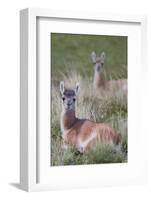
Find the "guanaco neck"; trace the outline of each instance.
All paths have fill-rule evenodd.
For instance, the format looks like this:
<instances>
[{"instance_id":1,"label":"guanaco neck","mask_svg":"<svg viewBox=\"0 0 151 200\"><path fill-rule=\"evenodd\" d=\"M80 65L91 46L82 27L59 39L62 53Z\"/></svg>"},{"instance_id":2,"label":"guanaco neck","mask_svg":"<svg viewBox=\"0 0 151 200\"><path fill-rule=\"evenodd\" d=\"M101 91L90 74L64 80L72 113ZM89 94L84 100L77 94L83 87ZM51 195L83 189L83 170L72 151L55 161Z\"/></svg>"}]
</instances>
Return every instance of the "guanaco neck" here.
<instances>
[{"instance_id":1,"label":"guanaco neck","mask_svg":"<svg viewBox=\"0 0 151 200\"><path fill-rule=\"evenodd\" d=\"M105 80L103 72L99 72L95 70L94 73L94 86L96 89L101 87L105 87Z\"/></svg>"},{"instance_id":2,"label":"guanaco neck","mask_svg":"<svg viewBox=\"0 0 151 200\"><path fill-rule=\"evenodd\" d=\"M68 130L73 126L77 119L75 115L75 110L73 110L67 111L63 109L61 115L61 127L62 133L67 130Z\"/></svg>"}]
</instances>

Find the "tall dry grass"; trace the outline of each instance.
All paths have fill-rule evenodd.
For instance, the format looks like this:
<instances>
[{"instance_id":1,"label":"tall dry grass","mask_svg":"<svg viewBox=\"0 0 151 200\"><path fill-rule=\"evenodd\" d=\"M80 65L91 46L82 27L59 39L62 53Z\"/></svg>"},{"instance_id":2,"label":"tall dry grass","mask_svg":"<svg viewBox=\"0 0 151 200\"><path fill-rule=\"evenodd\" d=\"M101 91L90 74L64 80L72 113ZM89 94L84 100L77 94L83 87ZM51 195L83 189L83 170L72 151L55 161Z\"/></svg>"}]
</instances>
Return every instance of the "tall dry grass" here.
<instances>
[{"instance_id":1,"label":"tall dry grass","mask_svg":"<svg viewBox=\"0 0 151 200\"><path fill-rule=\"evenodd\" d=\"M61 104L59 88L59 82L52 82L52 105L51 114L52 118L51 125L51 165L55 166L64 165L88 164L107 163L127 162L127 99L123 93L117 91L113 96L113 94L100 92L99 94L93 89L93 85L89 79L84 78L78 73L74 71L69 71L66 73L60 73L64 82L67 88L74 88L76 82L80 82L80 92L77 100L76 107L76 114L78 118L84 118L92 120L96 122L103 122L108 123L114 128L115 128L122 138L121 143L117 146L109 143L103 144L98 144L96 148L92 151L85 154L80 154L74 147L70 147L66 150L62 148L62 138L60 128L60 122Z\"/></svg>"}]
</instances>

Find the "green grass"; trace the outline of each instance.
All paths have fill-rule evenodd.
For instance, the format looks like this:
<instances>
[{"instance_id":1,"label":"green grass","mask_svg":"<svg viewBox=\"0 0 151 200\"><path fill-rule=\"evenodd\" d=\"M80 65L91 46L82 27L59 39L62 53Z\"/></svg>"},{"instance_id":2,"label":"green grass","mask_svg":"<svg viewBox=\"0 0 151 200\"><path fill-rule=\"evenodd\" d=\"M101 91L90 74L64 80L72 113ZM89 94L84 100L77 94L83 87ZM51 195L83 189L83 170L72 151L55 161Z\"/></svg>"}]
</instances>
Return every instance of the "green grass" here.
<instances>
[{"instance_id":1,"label":"green grass","mask_svg":"<svg viewBox=\"0 0 151 200\"><path fill-rule=\"evenodd\" d=\"M54 34L51 35L51 74L52 80L51 84L52 88L51 118L51 165L55 166L64 165L90 164L107 163L113 163L126 162L127 160L128 147L127 140L127 99L122 93L108 94L96 94L93 88L93 66L91 62L90 55L94 49L98 55L103 51L106 53L106 59L105 70L107 79L112 79L127 78L127 37L78 35L64 34ZM98 144L93 151L82 154L77 151L74 147L70 147L66 150L62 148L62 140L60 128L60 120L61 106L59 88L59 83L61 80L65 80L65 85L69 87L74 87L76 82L80 82L80 92L76 107L76 111L77 117L90 119L96 122L105 122L111 124L121 136L121 143L117 146L110 144Z\"/></svg>"},{"instance_id":2,"label":"green grass","mask_svg":"<svg viewBox=\"0 0 151 200\"><path fill-rule=\"evenodd\" d=\"M85 78L92 78L92 71L93 69L91 61L90 55L92 51L96 51L97 54L101 54L103 50L106 54L106 64L105 66L107 74L107 78L113 77L119 75L117 76L127 77L126 71L128 70L124 70L124 74L122 74L123 69L127 66L127 37L113 36L96 36L87 35L65 34L57 34L53 33L55 34L51 34L51 45L53 49L52 54L52 75L53 80L58 80L61 76L60 72L66 73L69 70L73 71L77 71Z\"/></svg>"}]
</instances>

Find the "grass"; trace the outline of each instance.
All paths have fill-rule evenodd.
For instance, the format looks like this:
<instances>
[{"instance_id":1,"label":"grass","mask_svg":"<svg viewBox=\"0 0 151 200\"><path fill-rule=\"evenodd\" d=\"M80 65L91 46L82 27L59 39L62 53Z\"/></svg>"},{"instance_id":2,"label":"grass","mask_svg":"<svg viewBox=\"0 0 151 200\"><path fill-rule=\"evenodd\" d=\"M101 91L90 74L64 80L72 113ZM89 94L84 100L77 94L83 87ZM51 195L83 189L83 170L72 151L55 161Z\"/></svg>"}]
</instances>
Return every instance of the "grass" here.
<instances>
[{"instance_id":1,"label":"grass","mask_svg":"<svg viewBox=\"0 0 151 200\"><path fill-rule=\"evenodd\" d=\"M101 36L94 35L96 36L87 35L65 34L57 34L53 33L51 36L52 58L51 62L52 70L52 79L55 80L62 78L60 72L66 73L68 70L80 72L83 77L87 79L92 78L92 71L93 69L91 61L90 55L92 51L96 51L97 55L104 51L106 55L106 65L105 65L107 77L109 79L111 75L113 78L117 78L120 76L127 77L127 70L125 70L123 75L123 69L125 69L127 65L127 37L119 36Z\"/></svg>"},{"instance_id":2,"label":"grass","mask_svg":"<svg viewBox=\"0 0 151 200\"><path fill-rule=\"evenodd\" d=\"M52 117L51 122L51 166L88 164L111 163L127 162L128 145L127 142L128 137L127 134L127 97L118 92L112 95L102 93L98 94L94 91L92 82L93 76L93 66L90 59L91 51L95 50L98 53L105 52L107 57L105 68L106 76L107 79L112 79L127 78L127 37L100 36L61 34L51 34L51 46L52 50L51 61L51 75L52 79L51 86L52 91L51 114ZM121 143L117 146L110 143L102 144L98 144L95 149L84 154L79 153L75 148L71 146L66 150L62 148L62 140L60 128L60 120L61 106L59 88L59 84L60 80L64 80L67 87L74 87L76 82L80 82L80 92L76 107L76 111L77 117L90 119L96 122L105 122L111 124L121 136Z\"/></svg>"}]
</instances>

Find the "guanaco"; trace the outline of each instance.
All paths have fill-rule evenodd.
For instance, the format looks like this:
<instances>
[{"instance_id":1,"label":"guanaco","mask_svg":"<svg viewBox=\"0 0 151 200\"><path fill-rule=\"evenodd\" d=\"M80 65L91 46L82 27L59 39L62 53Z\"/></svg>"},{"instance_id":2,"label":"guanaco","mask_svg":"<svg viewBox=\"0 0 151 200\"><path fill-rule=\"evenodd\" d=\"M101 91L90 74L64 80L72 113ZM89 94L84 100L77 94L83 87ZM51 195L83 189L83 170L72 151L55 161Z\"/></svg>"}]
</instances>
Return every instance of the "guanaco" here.
<instances>
[{"instance_id":1,"label":"guanaco","mask_svg":"<svg viewBox=\"0 0 151 200\"><path fill-rule=\"evenodd\" d=\"M111 80L106 80L104 75L104 71L105 57L106 57L104 52L102 52L100 56L97 56L95 52L93 51L91 54L91 58L94 65L94 74L93 85L96 90L100 89L100 88L107 91L122 91L127 94L127 79Z\"/></svg>"},{"instance_id":2,"label":"guanaco","mask_svg":"<svg viewBox=\"0 0 151 200\"><path fill-rule=\"evenodd\" d=\"M82 154L86 151L94 148L98 142L113 142L114 144L118 144L120 140L120 136L110 125L103 123L97 123L92 121L88 119L80 119L76 117L75 110L75 105L77 97L79 93L80 87L79 83L76 83L76 85L75 89L69 89L65 88L64 83L62 80L60 83L60 87L62 110L60 119L60 123L63 140L67 147L69 145L75 146Z\"/></svg>"}]
</instances>

